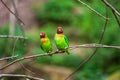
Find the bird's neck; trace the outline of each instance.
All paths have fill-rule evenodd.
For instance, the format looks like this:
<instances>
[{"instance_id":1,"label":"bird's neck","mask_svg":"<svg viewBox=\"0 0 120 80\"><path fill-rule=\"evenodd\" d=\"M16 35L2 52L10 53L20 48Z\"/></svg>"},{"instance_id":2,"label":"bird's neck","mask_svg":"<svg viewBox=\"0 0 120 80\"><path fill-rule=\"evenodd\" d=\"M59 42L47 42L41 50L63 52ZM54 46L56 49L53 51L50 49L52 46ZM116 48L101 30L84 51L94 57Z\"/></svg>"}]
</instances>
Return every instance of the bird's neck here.
<instances>
[{"instance_id":1,"label":"bird's neck","mask_svg":"<svg viewBox=\"0 0 120 80\"><path fill-rule=\"evenodd\" d=\"M41 41L43 43L45 43L47 40L47 38L42 38Z\"/></svg>"},{"instance_id":2,"label":"bird's neck","mask_svg":"<svg viewBox=\"0 0 120 80\"><path fill-rule=\"evenodd\" d=\"M57 37L59 37L63 36L63 34L56 34Z\"/></svg>"}]
</instances>

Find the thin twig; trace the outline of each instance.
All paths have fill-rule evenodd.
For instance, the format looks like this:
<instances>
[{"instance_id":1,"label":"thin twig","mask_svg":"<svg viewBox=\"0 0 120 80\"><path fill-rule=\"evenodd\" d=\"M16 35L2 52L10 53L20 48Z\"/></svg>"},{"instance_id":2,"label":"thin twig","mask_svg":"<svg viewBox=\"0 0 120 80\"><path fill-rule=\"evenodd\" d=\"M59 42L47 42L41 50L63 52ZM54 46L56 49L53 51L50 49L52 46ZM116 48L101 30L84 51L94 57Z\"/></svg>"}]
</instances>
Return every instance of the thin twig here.
<instances>
[{"instance_id":1,"label":"thin twig","mask_svg":"<svg viewBox=\"0 0 120 80\"><path fill-rule=\"evenodd\" d=\"M9 77L20 78L27 78L31 80L43 80L45 79L34 77L26 75L14 74L0 74L0 79L5 77Z\"/></svg>"},{"instance_id":2,"label":"thin twig","mask_svg":"<svg viewBox=\"0 0 120 80\"><path fill-rule=\"evenodd\" d=\"M105 2L105 5L112 9L119 17L120 15L120 14L111 4L106 1L108 0L102 0L103 2L104 4Z\"/></svg>"},{"instance_id":3,"label":"thin twig","mask_svg":"<svg viewBox=\"0 0 120 80\"><path fill-rule=\"evenodd\" d=\"M0 61L6 60L14 58L15 58L19 55L14 55L16 56L5 57L0 59Z\"/></svg>"},{"instance_id":4,"label":"thin twig","mask_svg":"<svg viewBox=\"0 0 120 80\"><path fill-rule=\"evenodd\" d=\"M18 41L18 38L16 38L16 39L13 46L12 52L12 56L14 56L14 53L17 41Z\"/></svg>"},{"instance_id":5,"label":"thin twig","mask_svg":"<svg viewBox=\"0 0 120 80\"><path fill-rule=\"evenodd\" d=\"M27 37L19 36L6 35L0 35L0 38L14 38L23 39L27 39Z\"/></svg>"},{"instance_id":6,"label":"thin twig","mask_svg":"<svg viewBox=\"0 0 120 80\"><path fill-rule=\"evenodd\" d=\"M61 54L65 52L64 50L62 51L60 51L56 50L56 51L49 53L40 54L28 56L17 59L14 61L10 63L6 64L6 65L1 67L0 70L2 70L6 68L15 63L19 62L23 60L34 58L44 56L49 56L55 54ZM120 46L111 46L100 44L82 44L84 45L79 45L71 46L70 49L72 50L78 48L97 48L95 47L100 48L108 48L119 49L120 51Z\"/></svg>"},{"instance_id":7,"label":"thin twig","mask_svg":"<svg viewBox=\"0 0 120 80\"><path fill-rule=\"evenodd\" d=\"M30 73L35 74L37 74L27 68L20 62L19 62L23 69Z\"/></svg>"},{"instance_id":8,"label":"thin twig","mask_svg":"<svg viewBox=\"0 0 120 80\"><path fill-rule=\"evenodd\" d=\"M105 5L109 7L112 11L118 24L118 25L120 29L120 22L117 16L117 15L120 16L120 13L110 4L105 0L102 0Z\"/></svg>"},{"instance_id":9,"label":"thin twig","mask_svg":"<svg viewBox=\"0 0 120 80\"><path fill-rule=\"evenodd\" d=\"M16 5L14 0L11 0L12 3L15 10L15 15L18 16L19 16ZM21 28L23 36L25 37L25 33L23 27L23 25L21 25ZM20 23L22 22L18 21L19 24L22 24Z\"/></svg>"},{"instance_id":10,"label":"thin twig","mask_svg":"<svg viewBox=\"0 0 120 80\"><path fill-rule=\"evenodd\" d=\"M94 48L96 48L92 54L83 60L80 64L77 69L68 76L66 76L68 77L64 79L66 80L71 77L74 75L72 74L74 74L80 70L90 59L91 61L91 59L96 53L98 49L98 45L99 47L100 45L105 47L104 48L109 46L103 45L100 44L103 38L104 34L105 33L108 21L108 8L106 6L106 20L104 25L103 32L102 32L99 40L99 44L96 44L96 47ZM91 47L95 45L94 44L90 45L92 44L88 44L87 47ZM111 47L112 47L112 46L111 45Z\"/></svg>"},{"instance_id":11,"label":"thin twig","mask_svg":"<svg viewBox=\"0 0 120 80\"><path fill-rule=\"evenodd\" d=\"M101 14L94 9L93 8L82 1L80 0L78 0L79 2L87 7L98 15L106 20L106 17ZM109 18L108 17L108 19L109 19Z\"/></svg>"},{"instance_id":12,"label":"thin twig","mask_svg":"<svg viewBox=\"0 0 120 80\"><path fill-rule=\"evenodd\" d=\"M108 7L106 5L106 19L103 30L102 32L99 40L99 44L101 44L103 37L105 33L108 21Z\"/></svg>"},{"instance_id":13,"label":"thin twig","mask_svg":"<svg viewBox=\"0 0 120 80\"><path fill-rule=\"evenodd\" d=\"M23 68L24 69L29 72L33 74L35 74L35 73L28 69L20 62L19 63ZM14 43L13 48L12 56L14 56L15 46L16 48L16 43L18 39L19 38L17 38Z\"/></svg>"},{"instance_id":14,"label":"thin twig","mask_svg":"<svg viewBox=\"0 0 120 80\"><path fill-rule=\"evenodd\" d=\"M113 13L118 24L118 25L120 29L120 22L115 12L112 10Z\"/></svg>"},{"instance_id":15,"label":"thin twig","mask_svg":"<svg viewBox=\"0 0 120 80\"><path fill-rule=\"evenodd\" d=\"M63 51L57 51L53 52L44 54L46 53L42 54L35 55L29 56L28 56L17 59L14 61L5 65L6 66L1 67L0 70L4 69L13 64L20 61L32 58L44 56L48 56L54 54L62 53ZM66 51L64 51L64 52L65 52Z\"/></svg>"},{"instance_id":16,"label":"thin twig","mask_svg":"<svg viewBox=\"0 0 120 80\"><path fill-rule=\"evenodd\" d=\"M79 48L107 48L120 49L120 46L110 46L101 44L97 44L93 43L94 44L87 44L79 45L71 46L70 48L71 50Z\"/></svg>"},{"instance_id":17,"label":"thin twig","mask_svg":"<svg viewBox=\"0 0 120 80\"><path fill-rule=\"evenodd\" d=\"M7 8L9 12L13 14L21 23L20 25L22 26L25 25L23 21L14 13L10 10L10 9L5 3L3 0L1 0L2 4Z\"/></svg>"}]
</instances>

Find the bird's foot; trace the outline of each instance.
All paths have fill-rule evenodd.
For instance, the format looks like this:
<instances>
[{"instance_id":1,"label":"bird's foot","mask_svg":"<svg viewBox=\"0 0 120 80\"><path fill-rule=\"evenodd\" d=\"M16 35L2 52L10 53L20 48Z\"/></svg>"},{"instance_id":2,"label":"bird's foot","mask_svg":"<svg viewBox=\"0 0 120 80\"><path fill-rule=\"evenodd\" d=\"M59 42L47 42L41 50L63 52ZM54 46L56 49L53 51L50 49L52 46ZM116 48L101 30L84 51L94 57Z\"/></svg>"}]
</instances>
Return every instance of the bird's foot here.
<instances>
[{"instance_id":1,"label":"bird's foot","mask_svg":"<svg viewBox=\"0 0 120 80\"><path fill-rule=\"evenodd\" d=\"M50 56L52 56L52 52L51 54L52 51L48 51L50 52L46 53Z\"/></svg>"},{"instance_id":2,"label":"bird's foot","mask_svg":"<svg viewBox=\"0 0 120 80\"><path fill-rule=\"evenodd\" d=\"M56 52L60 53L65 52L65 50L57 49L58 50Z\"/></svg>"}]
</instances>

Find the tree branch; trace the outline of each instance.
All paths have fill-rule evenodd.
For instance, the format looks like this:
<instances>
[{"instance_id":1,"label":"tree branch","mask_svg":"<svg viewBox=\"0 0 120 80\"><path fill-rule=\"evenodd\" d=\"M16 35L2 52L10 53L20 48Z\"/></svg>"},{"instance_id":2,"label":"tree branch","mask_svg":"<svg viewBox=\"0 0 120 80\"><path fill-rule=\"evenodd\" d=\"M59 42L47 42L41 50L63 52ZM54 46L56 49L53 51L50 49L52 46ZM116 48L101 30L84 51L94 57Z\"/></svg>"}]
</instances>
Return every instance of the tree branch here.
<instances>
[{"instance_id":1,"label":"tree branch","mask_svg":"<svg viewBox=\"0 0 120 80\"><path fill-rule=\"evenodd\" d=\"M15 15L18 16L19 16L17 9L17 6L16 8L17 5L16 6L15 2L16 1L12 0L12 3L15 10ZM25 33L23 27L23 25L21 25L21 28L23 36L25 37ZM18 21L19 24L21 24L21 21Z\"/></svg>"},{"instance_id":2,"label":"tree branch","mask_svg":"<svg viewBox=\"0 0 120 80\"><path fill-rule=\"evenodd\" d=\"M97 44L86 44L86 47L90 47L91 48L95 47L96 48L92 54L83 60L80 64L77 69L64 79L67 80L69 78L79 70L84 66L82 65L85 65L96 53L99 47L101 46L105 48L109 48L108 47L110 48L115 46L111 46L103 45L99 43L103 42L102 41L103 37L106 30L107 25L108 21L108 8L106 6L106 20L104 25L103 30L100 36L99 41L98 43L100 44Z\"/></svg>"},{"instance_id":3,"label":"tree branch","mask_svg":"<svg viewBox=\"0 0 120 80\"><path fill-rule=\"evenodd\" d=\"M120 16L120 13L110 4L105 0L102 0L103 3L111 9L114 15L120 29L120 22L117 16L117 15Z\"/></svg>"},{"instance_id":4,"label":"tree branch","mask_svg":"<svg viewBox=\"0 0 120 80\"><path fill-rule=\"evenodd\" d=\"M0 70L4 69L13 64L20 61L28 59L33 58L44 56L49 56L55 54L62 53L66 51L54 51L56 52L47 53L35 55L29 56L24 57L17 59L14 61L5 65L6 66L1 67Z\"/></svg>"},{"instance_id":5,"label":"tree branch","mask_svg":"<svg viewBox=\"0 0 120 80\"><path fill-rule=\"evenodd\" d=\"M3 0L1 0L2 4L7 8L9 12L13 14L21 23L20 25L22 26L25 25L23 21L14 13L13 13L9 7L5 4Z\"/></svg>"},{"instance_id":6,"label":"tree branch","mask_svg":"<svg viewBox=\"0 0 120 80\"><path fill-rule=\"evenodd\" d=\"M104 2L106 6L107 6L119 16L120 16L120 14L111 4L106 1L108 0L102 0L103 2L103 4Z\"/></svg>"},{"instance_id":7,"label":"tree branch","mask_svg":"<svg viewBox=\"0 0 120 80\"><path fill-rule=\"evenodd\" d=\"M22 39L27 39L27 37L19 36L6 35L0 35L0 38L13 38L17 39L15 38Z\"/></svg>"},{"instance_id":8,"label":"tree branch","mask_svg":"<svg viewBox=\"0 0 120 80\"><path fill-rule=\"evenodd\" d=\"M0 61L6 60L14 58L15 58L19 55L15 55L17 56L13 56L2 58L1 57Z\"/></svg>"},{"instance_id":9,"label":"tree branch","mask_svg":"<svg viewBox=\"0 0 120 80\"><path fill-rule=\"evenodd\" d=\"M91 7L82 1L80 0L78 0L79 2L87 7L92 11L94 12L98 15L106 20L106 17L101 14ZM108 19L109 19L109 18L108 17Z\"/></svg>"},{"instance_id":10,"label":"tree branch","mask_svg":"<svg viewBox=\"0 0 120 80\"><path fill-rule=\"evenodd\" d=\"M14 42L12 52L12 56L14 56L14 53L17 41L18 41L18 38L16 38L16 40Z\"/></svg>"},{"instance_id":11,"label":"tree branch","mask_svg":"<svg viewBox=\"0 0 120 80\"><path fill-rule=\"evenodd\" d=\"M5 77L9 77L20 78L27 78L33 80L45 80L40 78L30 76L17 74L0 74L0 79Z\"/></svg>"},{"instance_id":12,"label":"tree branch","mask_svg":"<svg viewBox=\"0 0 120 80\"><path fill-rule=\"evenodd\" d=\"M82 45L78 45L72 46L70 47L71 51L72 49L81 48L109 48L120 49L120 46L111 46L100 44L84 44Z\"/></svg>"},{"instance_id":13,"label":"tree branch","mask_svg":"<svg viewBox=\"0 0 120 80\"><path fill-rule=\"evenodd\" d=\"M49 56L55 54L61 54L65 53L65 50L60 51L56 50L56 51L50 53L46 53L34 55L24 57L17 59L16 60L1 67L0 70L2 70L8 67L13 64L24 60L38 57L45 56ZM84 45L79 45L71 46L70 49L71 50L78 48L97 48L95 47L100 48L109 48L120 49L120 46L111 46L100 44L82 44Z\"/></svg>"},{"instance_id":14,"label":"tree branch","mask_svg":"<svg viewBox=\"0 0 120 80\"><path fill-rule=\"evenodd\" d=\"M113 10L112 11L117 22L120 29L120 22L117 15L116 14Z\"/></svg>"}]
</instances>

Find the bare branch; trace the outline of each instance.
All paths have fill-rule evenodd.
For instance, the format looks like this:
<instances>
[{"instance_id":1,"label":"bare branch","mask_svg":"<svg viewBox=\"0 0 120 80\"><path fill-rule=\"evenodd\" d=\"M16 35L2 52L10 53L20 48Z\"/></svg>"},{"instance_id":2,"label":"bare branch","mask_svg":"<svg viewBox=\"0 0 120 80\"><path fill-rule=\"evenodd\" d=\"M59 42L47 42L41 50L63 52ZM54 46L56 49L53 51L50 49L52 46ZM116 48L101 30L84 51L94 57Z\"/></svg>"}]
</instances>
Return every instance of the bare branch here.
<instances>
[{"instance_id":1,"label":"bare branch","mask_svg":"<svg viewBox=\"0 0 120 80\"><path fill-rule=\"evenodd\" d=\"M16 5L14 0L11 0L14 8L15 10L15 15L18 16L19 16ZM23 36L25 37L25 31L24 33L23 25L21 25L21 28ZM19 24L22 24L20 23L22 22L18 21Z\"/></svg>"},{"instance_id":2,"label":"bare branch","mask_svg":"<svg viewBox=\"0 0 120 80\"><path fill-rule=\"evenodd\" d=\"M84 44L82 45L77 45L70 47L71 51L72 49L81 48L107 48L120 49L120 46L111 46L100 44Z\"/></svg>"},{"instance_id":3,"label":"bare branch","mask_svg":"<svg viewBox=\"0 0 120 80\"><path fill-rule=\"evenodd\" d=\"M29 72L33 74L35 74L35 73L28 69L20 62L19 62L23 69L24 69ZM16 39L13 46L12 52L12 56L14 56L15 46L16 48L16 43L18 39L17 37Z\"/></svg>"},{"instance_id":4,"label":"bare branch","mask_svg":"<svg viewBox=\"0 0 120 80\"><path fill-rule=\"evenodd\" d=\"M15 58L19 55L15 55L17 56L13 56L2 58L1 57L0 61L6 60L14 58Z\"/></svg>"},{"instance_id":5,"label":"bare branch","mask_svg":"<svg viewBox=\"0 0 120 80\"><path fill-rule=\"evenodd\" d=\"M102 0L105 5L109 7L112 11L118 24L118 25L120 29L120 22L117 16L117 15L120 16L120 13L109 3L105 0Z\"/></svg>"},{"instance_id":6,"label":"bare branch","mask_svg":"<svg viewBox=\"0 0 120 80\"><path fill-rule=\"evenodd\" d=\"M16 38L16 39L13 46L12 52L12 56L14 56L14 53L17 41L18 41L18 38Z\"/></svg>"},{"instance_id":7,"label":"bare branch","mask_svg":"<svg viewBox=\"0 0 120 80\"><path fill-rule=\"evenodd\" d=\"M33 80L45 80L40 78L30 76L17 74L0 74L0 79L5 77L9 77L20 78L27 78Z\"/></svg>"},{"instance_id":8,"label":"bare branch","mask_svg":"<svg viewBox=\"0 0 120 80\"><path fill-rule=\"evenodd\" d=\"M103 30L99 39L99 45L102 41L103 37L106 30L107 25L108 21L108 7L106 5L106 20L104 24Z\"/></svg>"},{"instance_id":9,"label":"bare branch","mask_svg":"<svg viewBox=\"0 0 120 80\"><path fill-rule=\"evenodd\" d=\"M98 15L106 20L106 17L101 14L91 7L82 1L80 0L78 0L79 2L87 7ZM108 17L107 19L109 19Z\"/></svg>"},{"instance_id":10,"label":"bare branch","mask_svg":"<svg viewBox=\"0 0 120 80\"><path fill-rule=\"evenodd\" d=\"M78 71L91 59L96 53L99 47L101 46L105 48L109 48L108 47L110 48L114 46L109 46L100 44L102 40L107 26L108 20L108 8L106 6L106 20L104 25L103 32L102 32L100 37L99 40L99 44L94 44L96 45L93 44L88 44L86 45L85 43L86 47L87 47L91 48L89 47L93 48L93 46L97 45L96 46L95 48L96 48L93 53L82 61L76 70L69 75L65 80L67 80L69 78Z\"/></svg>"},{"instance_id":11,"label":"bare branch","mask_svg":"<svg viewBox=\"0 0 120 80\"><path fill-rule=\"evenodd\" d=\"M106 1L108 0L102 0L103 2L103 4L104 2L106 6L107 6L119 16L120 16L120 14L111 4Z\"/></svg>"},{"instance_id":12,"label":"bare branch","mask_svg":"<svg viewBox=\"0 0 120 80\"><path fill-rule=\"evenodd\" d=\"M112 10L113 13L118 24L118 25L120 29L120 22L115 12Z\"/></svg>"},{"instance_id":13,"label":"bare branch","mask_svg":"<svg viewBox=\"0 0 120 80\"><path fill-rule=\"evenodd\" d=\"M10 13L9 16L9 24L10 22L9 26L10 24L9 29L9 35L14 35L15 33L16 20L17 21L19 21L15 19L17 18L10 12L8 13ZM16 16L16 12L14 7L11 3L10 7L10 9ZM14 1L12 0L10 0L10 2ZM17 0L16 0L16 4L17 2Z\"/></svg>"},{"instance_id":14,"label":"bare branch","mask_svg":"<svg viewBox=\"0 0 120 80\"><path fill-rule=\"evenodd\" d=\"M37 74L27 68L20 62L19 62L23 69L30 73L35 74Z\"/></svg>"},{"instance_id":15,"label":"bare branch","mask_svg":"<svg viewBox=\"0 0 120 80\"><path fill-rule=\"evenodd\" d=\"M9 7L5 4L3 0L1 0L2 4L7 8L9 12L13 14L21 23L22 24L19 24L23 26L24 24L24 23L16 14L11 11Z\"/></svg>"},{"instance_id":16,"label":"bare branch","mask_svg":"<svg viewBox=\"0 0 120 80\"><path fill-rule=\"evenodd\" d=\"M27 37L19 36L6 35L0 35L0 38L13 38L17 39L15 38L22 39L27 39Z\"/></svg>"},{"instance_id":17,"label":"bare branch","mask_svg":"<svg viewBox=\"0 0 120 80\"><path fill-rule=\"evenodd\" d=\"M13 64L20 61L28 59L33 58L44 56L48 56L53 54L57 54L65 52L66 51L54 51L56 52L47 53L35 55L29 56L24 57L17 59L14 61L5 65L6 66L1 67L0 70L4 69Z\"/></svg>"},{"instance_id":18,"label":"bare branch","mask_svg":"<svg viewBox=\"0 0 120 80\"><path fill-rule=\"evenodd\" d=\"M1 67L0 70L2 70L6 68L15 63L28 59L39 57L45 56L49 56L55 54L62 54L66 51L64 50L60 51L56 50L56 51L50 53L46 53L34 55L24 57L17 59L14 61L10 63L5 65L6 66ZM71 46L70 49L71 50L78 48L97 48L95 47L100 48L109 48L120 49L120 46L111 46L100 44L82 44L84 45L79 45Z\"/></svg>"}]
</instances>

